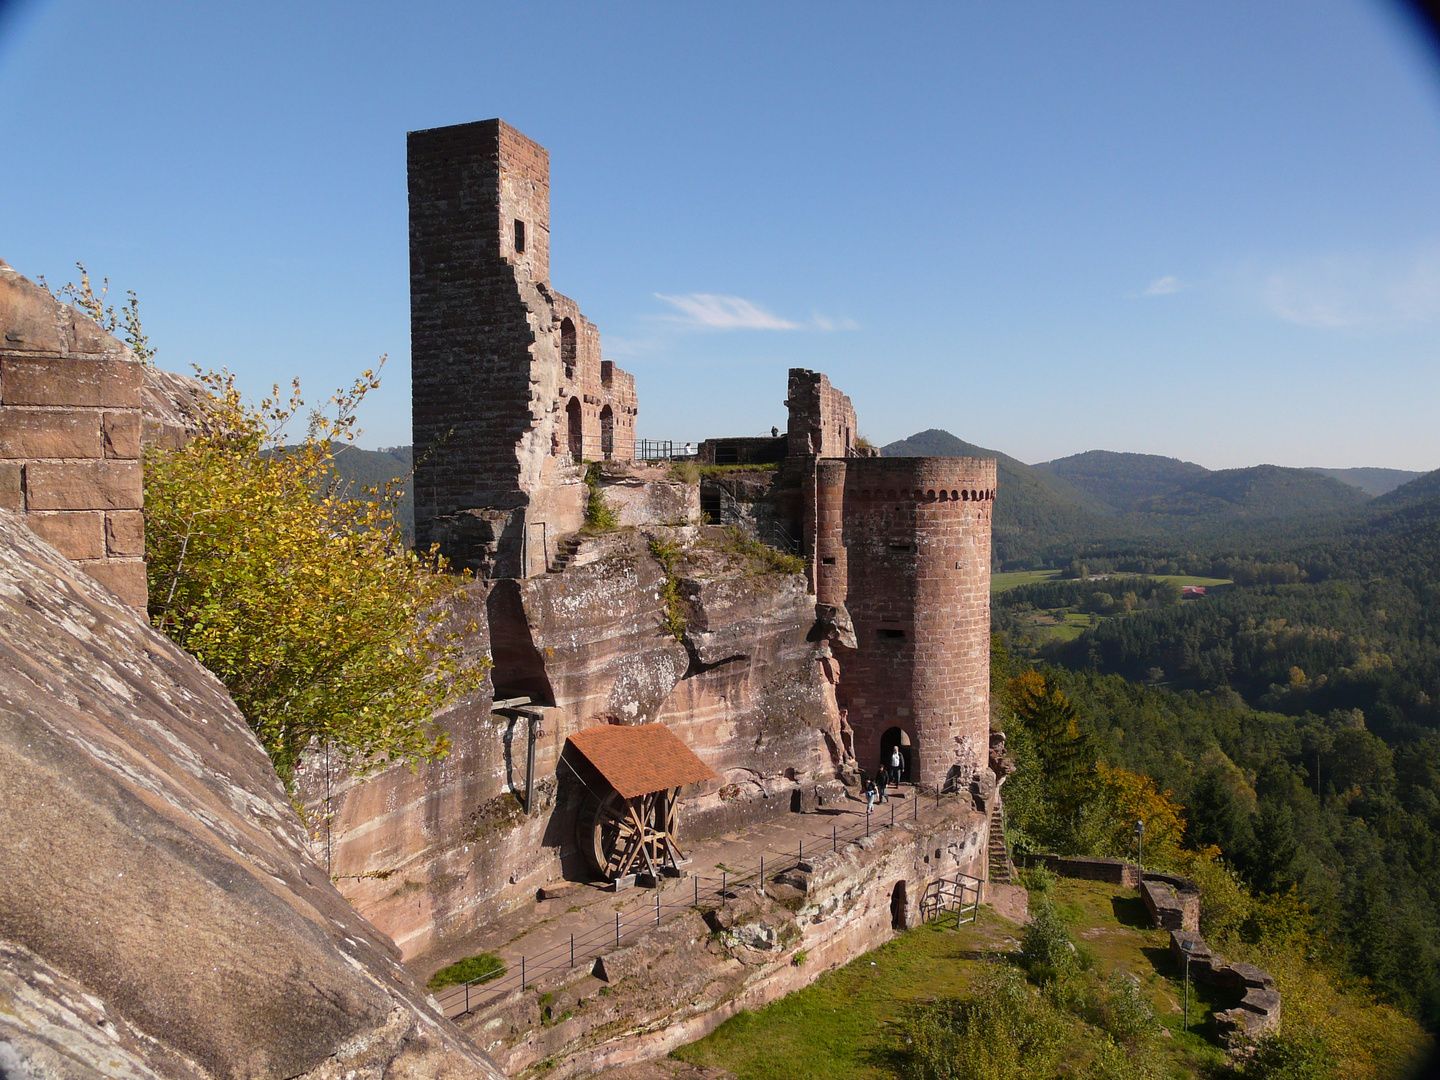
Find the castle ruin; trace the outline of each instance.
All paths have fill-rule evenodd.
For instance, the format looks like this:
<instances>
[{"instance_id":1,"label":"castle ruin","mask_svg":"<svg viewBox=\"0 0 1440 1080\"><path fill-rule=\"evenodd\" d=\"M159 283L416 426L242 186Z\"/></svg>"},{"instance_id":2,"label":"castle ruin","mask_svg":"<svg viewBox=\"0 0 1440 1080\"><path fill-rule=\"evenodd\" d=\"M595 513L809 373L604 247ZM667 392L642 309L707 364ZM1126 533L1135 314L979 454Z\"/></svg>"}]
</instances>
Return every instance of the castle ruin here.
<instances>
[{"instance_id":1,"label":"castle ruin","mask_svg":"<svg viewBox=\"0 0 1440 1080\"><path fill-rule=\"evenodd\" d=\"M552 567L549 553L584 522L583 461L632 461L638 408L633 378L601 357L599 331L549 284L548 153L499 119L411 133L409 149L416 522L419 543L437 542L448 559L490 580L525 579ZM836 702L854 735L836 754L871 766L899 745L907 778L928 786L967 784L986 761L989 732L988 673L991 508L997 482L993 460L880 458L860 445L853 402L821 373L795 368L788 375L786 433L772 440L708 440L709 460L768 460L778 463L770 516L801 549L820 620L832 645Z\"/></svg>"},{"instance_id":2,"label":"castle ruin","mask_svg":"<svg viewBox=\"0 0 1440 1080\"><path fill-rule=\"evenodd\" d=\"M601 357L599 332L573 301L551 289L549 277L549 158L546 150L499 119L409 133L408 160L412 345L415 362L412 376L416 536L420 548L438 542L455 565L492 577L524 577L545 569L555 537L573 532L583 524L586 493L582 460L633 460L637 406L633 377Z\"/></svg>"}]
</instances>

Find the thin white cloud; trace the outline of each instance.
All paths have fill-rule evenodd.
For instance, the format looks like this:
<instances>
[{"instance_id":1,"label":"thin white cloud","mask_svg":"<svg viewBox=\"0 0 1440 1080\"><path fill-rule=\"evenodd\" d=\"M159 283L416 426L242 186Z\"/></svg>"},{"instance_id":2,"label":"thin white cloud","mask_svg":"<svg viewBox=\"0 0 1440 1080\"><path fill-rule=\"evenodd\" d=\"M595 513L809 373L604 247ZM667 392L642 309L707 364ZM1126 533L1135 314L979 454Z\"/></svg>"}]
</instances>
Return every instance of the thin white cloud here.
<instances>
[{"instance_id":1,"label":"thin white cloud","mask_svg":"<svg viewBox=\"0 0 1440 1080\"><path fill-rule=\"evenodd\" d=\"M1367 328L1396 329L1440 320L1440 248L1431 248L1408 254L1382 257L1367 255L1329 255L1262 270L1244 266L1236 275L1238 287L1274 317L1302 326L1334 329Z\"/></svg>"},{"instance_id":2,"label":"thin white cloud","mask_svg":"<svg viewBox=\"0 0 1440 1080\"><path fill-rule=\"evenodd\" d=\"M1138 295L1148 297L1172 295L1187 287L1172 275L1165 275L1152 282Z\"/></svg>"},{"instance_id":3,"label":"thin white cloud","mask_svg":"<svg viewBox=\"0 0 1440 1080\"><path fill-rule=\"evenodd\" d=\"M844 331L859 329L859 323L848 317L833 319L814 311L812 315L811 324L814 328L823 332Z\"/></svg>"},{"instance_id":4,"label":"thin white cloud","mask_svg":"<svg viewBox=\"0 0 1440 1080\"><path fill-rule=\"evenodd\" d=\"M809 329L824 332L857 330L860 324L850 317L829 317L814 311L807 322L798 322L778 316L758 305L741 297L694 293L681 295L658 294L654 295L673 307L677 313L661 317L663 321L691 329L720 330L771 330L788 331Z\"/></svg>"},{"instance_id":5,"label":"thin white cloud","mask_svg":"<svg viewBox=\"0 0 1440 1080\"><path fill-rule=\"evenodd\" d=\"M766 330L794 330L802 328L802 324L783 319L740 297L693 293L679 296L654 294L676 309L679 314L668 318L672 321L694 328L718 330L753 329Z\"/></svg>"}]
</instances>

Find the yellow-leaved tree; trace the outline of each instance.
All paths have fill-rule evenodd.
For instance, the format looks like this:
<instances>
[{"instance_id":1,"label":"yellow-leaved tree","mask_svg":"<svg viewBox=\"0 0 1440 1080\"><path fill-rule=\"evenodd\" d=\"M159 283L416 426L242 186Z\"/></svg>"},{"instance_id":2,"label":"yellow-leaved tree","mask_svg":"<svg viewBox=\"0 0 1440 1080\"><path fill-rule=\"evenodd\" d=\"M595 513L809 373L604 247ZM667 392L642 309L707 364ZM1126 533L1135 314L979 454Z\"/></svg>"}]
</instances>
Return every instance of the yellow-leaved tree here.
<instances>
[{"instance_id":1,"label":"yellow-leaved tree","mask_svg":"<svg viewBox=\"0 0 1440 1080\"><path fill-rule=\"evenodd\" d=\"M148 448L145 463L146 545L152 622L222 679L289 786L302 753L323 746L361 771L392 762L438 759L448 751L448 740L431 719L448 700L478 688L487 662L464 659L461 642L467 627L463 578L448 573L438 553L416 554L403 545L395 515L399 482L353 497L335 478L333 458L356 435L355 412L365 393L379 385L376 372L366 371L349 391L336 393L327 412L312 411L305 437L285 447L282 434L303 406L297 381L287 404L277 388L257 406L247 406L229 373L203 376L214 398L205 430L179 449Z\"/></svg>"}]
</instances>

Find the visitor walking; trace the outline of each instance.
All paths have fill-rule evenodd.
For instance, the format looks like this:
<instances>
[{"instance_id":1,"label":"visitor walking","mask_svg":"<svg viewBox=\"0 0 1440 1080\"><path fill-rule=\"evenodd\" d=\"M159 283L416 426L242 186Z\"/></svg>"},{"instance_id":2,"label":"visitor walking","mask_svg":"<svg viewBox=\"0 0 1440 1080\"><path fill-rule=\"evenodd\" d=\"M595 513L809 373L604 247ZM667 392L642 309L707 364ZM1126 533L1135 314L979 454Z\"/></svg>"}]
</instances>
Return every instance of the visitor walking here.
<instances>
[{"instance_id":1,"label":"visitor walking","mask_svg":"<svg viewBox=\"0 0 1440 1080\"><path fill-rule=\"evenodd\" d=\"M886 797L887 775L886 770L883 765L878 771L877 781L878 797L877 801L884 804L887 800Z\"/></svg>"},{"instance_id":2,"label":"visitor walking","mask_svg":"<svg viewBox=\"0 0 1440 1080\"><path fill-rule=\"evenodd\" d=\"M891 784L895 786L899 786L903 764L903 759L898 744L892 748L889 762L891 777Z\"/></svg>"},{"instance_id":3,"label":"visitor walking","mask_svg":"<svg viewBox=\"0 0 1440 1080\"><path fill-rule=\"evenodd\" d=\"M877 790L876 786L869 776L862 771L861 775L862 781L862 790L866 797L867 803L866 812L868 816L873 810L876 800Z\"/></svg>"}]
</instances>

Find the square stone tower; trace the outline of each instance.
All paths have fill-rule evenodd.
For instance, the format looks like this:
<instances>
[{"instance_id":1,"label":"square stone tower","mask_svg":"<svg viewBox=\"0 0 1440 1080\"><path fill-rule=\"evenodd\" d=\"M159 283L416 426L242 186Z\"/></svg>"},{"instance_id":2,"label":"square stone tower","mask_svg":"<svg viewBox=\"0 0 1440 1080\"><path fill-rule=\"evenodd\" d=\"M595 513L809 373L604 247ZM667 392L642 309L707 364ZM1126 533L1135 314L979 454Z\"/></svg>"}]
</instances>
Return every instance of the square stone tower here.
<instances>
[{"instance_id":1,"label":"square stone tower","mask_svg":"<svg viewBox=\"0 0 1440 1080\"><path fill-rule=\"evenodd\" d=\"M522 577L543 571L560 537L581 527L587 494L583 461L633 459L637 404L633 377L601 357L599 332L571 300L549 287L549 171L547 150L499 119L409 133L407 141L410 231L413 427L417 545L437 543L451 561L489 578Z\"/></svg>"}]
</instances>

